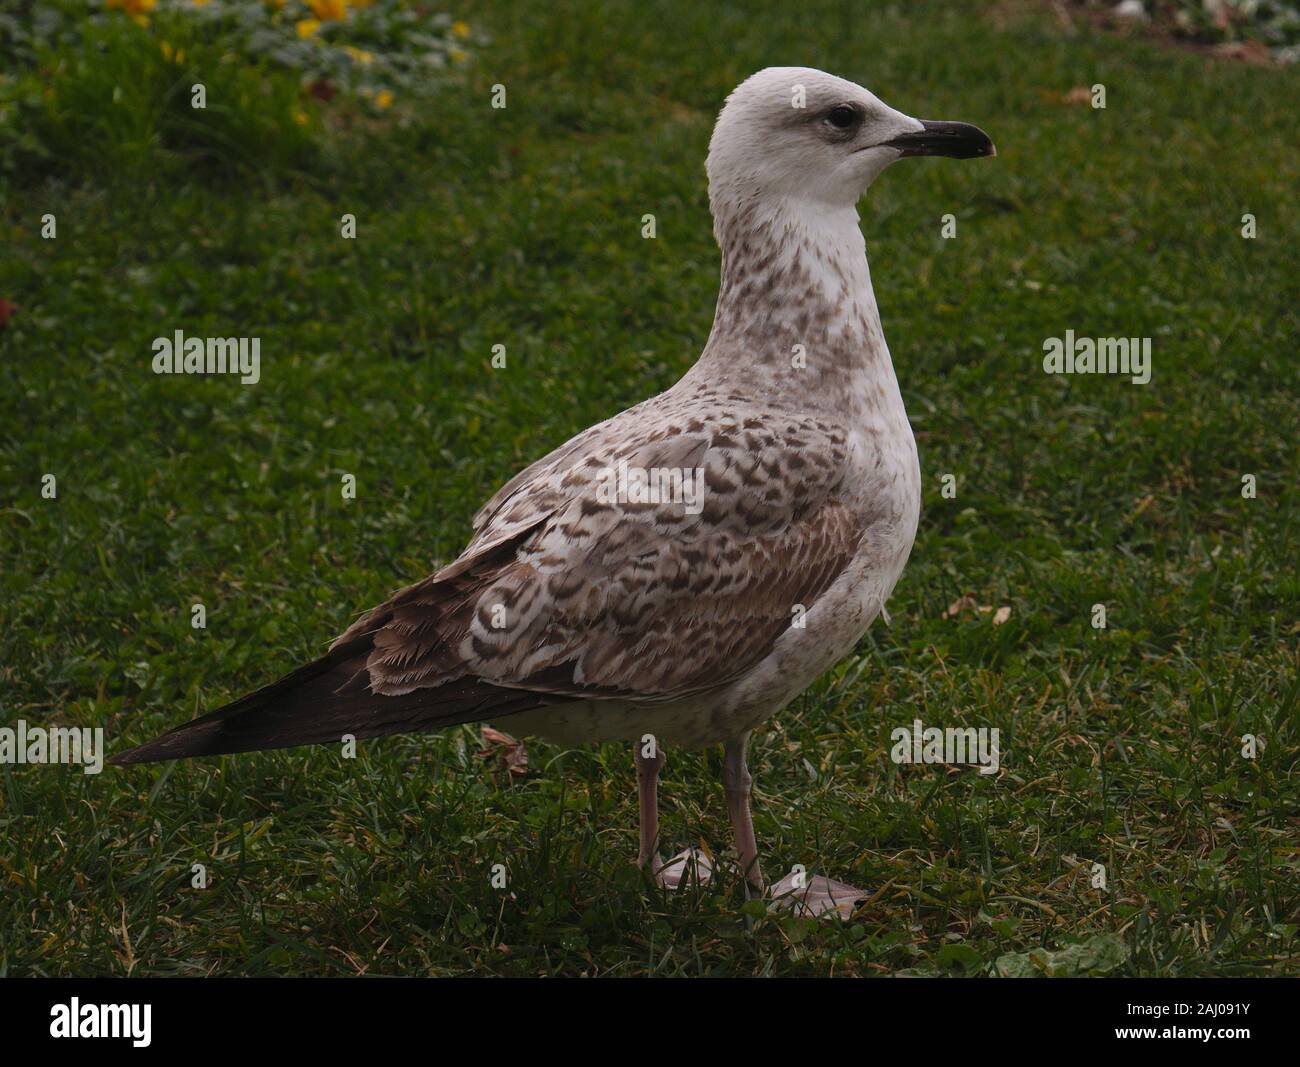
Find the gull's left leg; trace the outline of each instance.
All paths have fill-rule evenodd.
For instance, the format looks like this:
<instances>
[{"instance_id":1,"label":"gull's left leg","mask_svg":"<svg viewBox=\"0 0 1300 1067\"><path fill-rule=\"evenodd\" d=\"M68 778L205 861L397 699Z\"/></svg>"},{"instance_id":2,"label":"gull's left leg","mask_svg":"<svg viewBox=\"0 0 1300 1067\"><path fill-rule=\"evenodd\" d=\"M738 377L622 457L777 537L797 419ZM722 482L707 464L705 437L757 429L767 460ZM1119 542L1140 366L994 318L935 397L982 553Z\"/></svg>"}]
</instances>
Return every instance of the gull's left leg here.
<instances>
[{"instance_id":1,"label":"gull's left leg","mask_svg":"<svg viewBox=\"0 0 1300 1067\"><path fill-rule=\"evenodd\" d=\"M739 861L747 880L747 897L762 896L765 892L750 808L752 778L747 767L746 753L749 737L748 733L727 743L724 752L723 783ZM797 868L766 891L772 898L774 907L813 917L832 912L848 919L856 902L869 895L850 886L819 875L809 877L802 868Z\"/></svg>"}]
</instances>

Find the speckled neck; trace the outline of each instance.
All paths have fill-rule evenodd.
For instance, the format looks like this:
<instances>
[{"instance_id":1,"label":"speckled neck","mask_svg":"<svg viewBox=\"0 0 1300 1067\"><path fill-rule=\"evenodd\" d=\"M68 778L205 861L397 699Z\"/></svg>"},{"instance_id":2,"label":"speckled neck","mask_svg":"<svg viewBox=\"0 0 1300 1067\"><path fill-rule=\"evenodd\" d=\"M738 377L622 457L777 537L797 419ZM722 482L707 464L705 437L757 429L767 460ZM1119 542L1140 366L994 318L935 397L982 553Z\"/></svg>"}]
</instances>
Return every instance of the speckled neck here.
<instances>
[{"instance_id":1,"label":"speckled neck","mask_svg":"<svg viewBox=\"0 0 1300 1067\"><path fill-rule=\"evenodd\" d=\"M715 380L721 379L768 398L863 419L883 403L901 410L897 384L883 335L867 262L865 244L854 208L788 200L766 205L715 205L715 231L723 256L720 290L712 332L696 368Z\"/></svg>"}]
</instances>

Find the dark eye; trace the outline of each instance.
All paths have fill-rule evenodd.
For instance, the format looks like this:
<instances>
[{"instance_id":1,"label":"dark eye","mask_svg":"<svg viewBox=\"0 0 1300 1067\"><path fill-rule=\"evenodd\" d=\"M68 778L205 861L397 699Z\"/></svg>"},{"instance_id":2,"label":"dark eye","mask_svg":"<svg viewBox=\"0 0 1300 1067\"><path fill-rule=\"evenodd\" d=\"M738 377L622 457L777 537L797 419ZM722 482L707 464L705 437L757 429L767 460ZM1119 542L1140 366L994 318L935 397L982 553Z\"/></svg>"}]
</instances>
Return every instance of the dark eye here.
<instances>
[{"instance_id":1,"label":"dark eye","mask_svg":"<svg viewBox=\"0 0 1300 1067\"><path fill-rule=\"evenodd\" d=\"M833 108L826 116L826 122L836 129L845 130L852 128L858 121L858 115L855 109L846 105L840 105Z\"/></svg>"}]
</instances>

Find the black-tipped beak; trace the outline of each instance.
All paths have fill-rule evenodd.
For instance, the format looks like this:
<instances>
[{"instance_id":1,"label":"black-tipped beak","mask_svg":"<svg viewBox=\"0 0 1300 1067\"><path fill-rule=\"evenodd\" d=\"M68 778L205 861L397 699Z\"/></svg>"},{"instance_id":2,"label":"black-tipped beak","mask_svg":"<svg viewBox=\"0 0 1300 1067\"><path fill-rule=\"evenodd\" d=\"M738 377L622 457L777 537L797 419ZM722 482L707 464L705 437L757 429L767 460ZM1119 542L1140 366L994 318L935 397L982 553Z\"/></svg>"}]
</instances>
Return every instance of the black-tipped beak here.
<instances>
[{"instance_id":1,"label":"black-tipped beak","mask_svg":"<svg viewBox=\"0 0 1300 1067\"><path fill-rule=\"evenodd\" d=\"M884 145L898 149L903 157L928 155L961 158L992 157L996 155L996 148L987 134L976 126L962 122L921 120L924 129L897 136Z\"/></svg>"}]
</instances>

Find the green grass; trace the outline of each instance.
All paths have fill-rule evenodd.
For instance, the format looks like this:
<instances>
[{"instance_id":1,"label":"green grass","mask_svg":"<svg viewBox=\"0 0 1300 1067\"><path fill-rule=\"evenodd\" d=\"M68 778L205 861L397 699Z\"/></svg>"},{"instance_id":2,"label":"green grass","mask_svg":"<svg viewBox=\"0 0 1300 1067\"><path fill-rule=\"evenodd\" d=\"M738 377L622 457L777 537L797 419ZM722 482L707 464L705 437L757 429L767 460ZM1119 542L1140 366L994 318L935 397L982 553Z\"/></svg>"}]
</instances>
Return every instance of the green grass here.
<instances>
[{"instance_id":1,"label":"green grass","mask_svg":"<svg viewBox=\"0 0 1300 1067\"><path fill-rule=\"evenodd\" d=\"M353 762L316 748L82 775L76 768L0 766L0 974L988 974L999 957L1078 945L1124 950L1099 969L1126 975L1256 975L1300 972L1300 734L1297 677L1297 346L1299 71L1253 68L1087 31L1072 37L1035 9L1008 20L938 2L876 8L818 1L746 12L672 0L659 8L584 0L518 8L495 0L479 15L491 37L471 73L434 99L326 134L318 165L279 158L237 182L154 147L160 170L69 169L10 187L0 218L0 294L20 307L0 338L0 720L101 726L117 750L237 696L318 652L360 610L458 552L477 504L522 465L582 428L674 382L698 353L710 325L718 271L701 168L713 117L727 91L759 66L806 63L857 79L908 113L978 122L999 144L996 161L911 160L887 171L860 206L885 327L920 448L926 495L921 529L886 625L754 739L756 827L770 873L799 862L875 893L845 925L748 914L737 880L672 898L646 886L635 869L636 802L629 749L529 746L534 774L519 782L477 756L474 731L364 743ZM667 843L727 845L718 754L670 753L662 792ZM152 375L150 340L174 331L262 337L261 383ZM889 732L913 720L1002 730L1002 774L892 764ZM1153 382L1044 375L1041 342L1065 332L1154 337ZM1013 610L1005 625L944 610L961 595ZM1050 94L1104 82L1107 110L1056 103ZM1240 758L1244 733L1267 739L1260 759ZM509 866L509 894L489 885L496 862ZM339 239L342 213L358 216L358 240ZM191 889L191 863L207 865L210 888ZM342 473L358 476L358 499L340 500ZM658 216L658 240L639 238L643 213ZM1258 240L1239 236L1243 212L1258 216ZM40 498L43 473L57 474L58 500ZM1107 604L1109 629L1090 627L1092 604ZM1107 890L1089 888L1092 863L1107 866ZM939 238L945 212L959 217L958 239ZM495 82L508 86L507 110L488 107ZM208 630L188 626L194 602L207 606ZM57 240L39 238L44 213L58 216ZM490 369L494 343L508 346L508 369ZM942 474L958 476L957 500L940 497ZM1240 496L1245 473L1258 477L1257 499Z\"/></svg>"}]
</instances>

